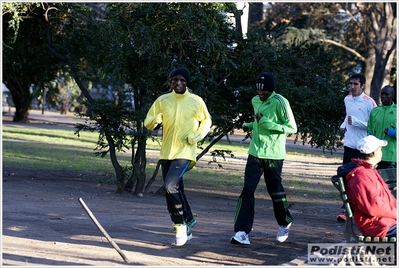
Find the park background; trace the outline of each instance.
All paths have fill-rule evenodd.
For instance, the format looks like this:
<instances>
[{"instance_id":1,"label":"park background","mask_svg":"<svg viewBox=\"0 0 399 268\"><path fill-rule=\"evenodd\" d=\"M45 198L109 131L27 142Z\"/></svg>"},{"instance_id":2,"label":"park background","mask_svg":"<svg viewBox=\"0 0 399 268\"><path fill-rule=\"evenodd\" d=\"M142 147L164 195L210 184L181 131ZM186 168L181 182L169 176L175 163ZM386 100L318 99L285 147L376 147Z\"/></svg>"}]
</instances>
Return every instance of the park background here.
<instances>
[{"instance_id":1,"label":"park background","mask_svg":"<svg viewBox=\"0 0 399 268\"><path fill-rule=\"evenodd\" d=\"M93 3L71 2L66 3L2 2L3 34L2 81L7 89L3 92L3 111L13 107L12 113L3 112L3 121L32 126L35 112L44 115L50 111L80 119L70 130L75 143L79 141L77 137L92 133L97 134L94 143L84 149L85 154L92 156L94 147L98 158L112 167L106 171L107 193L118 193L117 197L129 199L142 193L156 163L156 158L150 161L147 144L157 139L156 133L146 131L141 125L149 106L158 95L167 90L167 74L175 67L186 66L192 75L188 86L205 100L213 118L214 126L199 154L205 163L220 141L229 141L239 133L242 123L253 120L250 100L254 95L254 80L261 71L272 71L276 79L276 92L282 94L290 101L298 126L298 133L288 138L289 144L317 150L327 159L338 157L342 146L342 134L337 131L345 114L343 99L348 92L346 81L352 73L364 73L367 79L365 91L379 103L379 92L383 85L390 84L396 89L396 3L287 3L249 2L179 3L142 3L133 1L117 3ZM334 173L339 160L334 160L329 164L319 161L322 165L317 168L323 182L315 181L301 159L293 171L307 185L303 191L294 191L306 199L311 188L328 191L331 195L321 204L339 203L327 178ZM3 143L3 168L14 168L7 163L17 143ZM335 220L325 216L313 220L310 226L334 228ZM52 163L53 159L44 159L26 150L25 163ZM305 212L311 216L322 214L332 215L337 213L335 205L326 205L331 211ZM45 180L55 183L50 171L40 169L37 173ZM307 233L306 239L322 235L324 229L314 233ZM218 158L229 155L229 147L223 147ZM81 172L72 170L67 182ZM89 184L98 181L96 174L88 179ZM19 174L14 170L6 170L3 174ZM302 154L286 161L305 158ZM23 131L17 127L9 135ZM28 178L33 171L29 169L24 175ZM44 144L35 140L39 149ZM234 190L232 201L238 193ZM268 233L275 233L271 226ZM59 148L51 144L53 151ZM230 185L224 181L218 185ZM16 193L22 194L20 186ZM220 167L213 161L212 166Z\"/></svg>"}]
</instances>

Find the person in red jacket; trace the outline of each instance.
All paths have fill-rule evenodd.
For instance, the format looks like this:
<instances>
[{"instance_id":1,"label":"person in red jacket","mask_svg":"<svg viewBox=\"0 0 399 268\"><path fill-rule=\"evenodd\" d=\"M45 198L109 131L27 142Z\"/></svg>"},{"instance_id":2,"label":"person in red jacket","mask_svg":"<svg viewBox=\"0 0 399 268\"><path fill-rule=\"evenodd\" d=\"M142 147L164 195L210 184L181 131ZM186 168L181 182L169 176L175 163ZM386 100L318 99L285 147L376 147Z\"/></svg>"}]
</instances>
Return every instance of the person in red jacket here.
<instances>
[{"instance_id":1,"label":"person in red jacket","mask_svg":"<svg viewBox=\"0 0 399 268\"><path fill-rule=\"evenodd\" d=\"M357 144L357 148L360 152L358 158L352 158L352 162L346 164L338 168L338 175L345 178L348 198L353 210L354 219L359 230L364 236L381 237L396 237L397 213L397 201L394 195L392 194L387 185L376 169L377 164L382 160L382 147L387 145L387 141L378 139L373 134L359 140Z\"/></svg>"}]
</instances>

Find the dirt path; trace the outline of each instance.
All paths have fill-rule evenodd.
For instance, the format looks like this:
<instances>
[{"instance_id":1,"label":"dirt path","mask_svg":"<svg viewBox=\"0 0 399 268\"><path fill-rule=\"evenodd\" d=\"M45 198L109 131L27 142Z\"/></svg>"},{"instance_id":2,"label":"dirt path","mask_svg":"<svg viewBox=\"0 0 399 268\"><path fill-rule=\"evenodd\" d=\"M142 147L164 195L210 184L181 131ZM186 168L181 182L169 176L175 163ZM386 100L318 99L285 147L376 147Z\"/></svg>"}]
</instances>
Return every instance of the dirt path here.
<instances>
[{"instance_id":1,"label":"dirt path","mask_svg":"<svg viewBox=\"0 0 399 268\"><path fill-rule=\"evenodd\" d=\"M195 189L190 187L190 182L186 183L186 192L198 222L197 226L193 228L194 238L182 247L171 247L170 242L173 236L170 219L167 213L164 197L146 194L141 198L128 193L121 195L115 194L115 187L97 183L102 177L98 174L76 174L68 172L15 169L4 167L3 188L3 265L33 266L52 265L73 265L106 266L124 265L169 266L276 265L290 263L304 265L308 243L334 243L342 241L342 225L334 220L340 205L339 199L327 200L319 203L305 194L290 195L291 211L295 221L289 239L284 243L275 242L276 227L270 200L263 186L257 191L257 204L254 228L250 235L251 246L230 245L229 240L233 232L233 221L238 191L211 189ZM107 232L115 241L130 261L127 264L96 227L78 201L81 197ZM158 189L160 181L154 181L153 190ZM328 180L326 176L317 179ZM288 189L289 193L296 189ZM320 168L314 167L312 171ZM288 172L285 177L289 178Z\"/></svg>"},{"instance_id":2,"label":"dirt path","mask_svg":"<svg viewBox=\"0 0 399 268\"><path fill-rule=\"evenodd\" d=\"M77 200L81 197L104 228L120 247L130 261L129 265L172 266L267 265L278 265L286 263L305 255L307 251L307 244L317 242L338 242L342 240L341 225L335 221L334 214L339 206L339 201L322 204L313 203L309 200L290 199L296 205L290 210L295 220L289 239L284 244L274 241L277 227L274 219L270 201L264 190L258 192L257 199L256 219L253 230L250 235L251 246L230 245L229 240L232 234L233 218L238 193L208 189L194 189L187 187L187 194L198 221L197 227L193 228L194 238L182 247L171 247L172 231L171 224L166 208L164 197L146 194L141 198L130 194L116 195L114 186L96 184L99 174L79 174L56 172L44 172L37 170L10 169L5 166L3 184L3 265L33 266L42 265L80 265L111 266L127 264L96 227Z\"/></svg>"}]
</instances>

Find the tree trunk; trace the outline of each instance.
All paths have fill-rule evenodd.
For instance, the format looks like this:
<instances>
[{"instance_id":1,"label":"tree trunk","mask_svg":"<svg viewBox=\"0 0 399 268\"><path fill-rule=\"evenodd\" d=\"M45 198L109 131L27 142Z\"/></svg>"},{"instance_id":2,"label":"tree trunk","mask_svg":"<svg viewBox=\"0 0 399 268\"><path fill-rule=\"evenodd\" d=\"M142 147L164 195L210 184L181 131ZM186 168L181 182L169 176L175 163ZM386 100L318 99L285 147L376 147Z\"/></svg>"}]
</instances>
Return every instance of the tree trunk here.
<instances>
[{"instance_id":1,"label":"tree trunk","mask_svg":"<svg viewBox=\"0 0 399 268\"><path fill-rule=\"evenodd\" d=\"M156 166L156 167L151 178L148 182L146 186L144 191L147 192L148 192L149 189L152 184L155 180L159 170L161 161L159 159Z\"/></svg>"},{"instance_id":2,"label":"tree trunk","mask_svg":"<svg viewBox=\"0 0 399 268\"><path fill-rule=\"evenodd\" d=\"M15 113L13 117L13 121L16 122L24 122L24 123L28 122L29 112L29 105L28 107L24 99L14 98L17 101L14 101L15 107Z\"/></svg>"},{"instance_id":3,"label":"tree trunk","mask_svg":"<svg viewBox=\"0 0 399 268\"><path fill-rule=\"evenodd\" d=\"M136 187L134 194L138 194L144 192L144 189L146 181L146 171L145 173L146 167L146 136L144 135L140 135L138 144L137 151L134 163L134 168L138 170L139 175Z\"/></svg>"},{"instance_id":4,"label":"tree trunk","mask_svg":"<svg viewBox=\"0 0 399 268\"><path fill-rule=\"evenodd\" d=\"M243 15L243 11L237 9L234 15L235 21L235 27L237 35L238 36L242 36L242 29L241 16Z\"/></svg>"},{"instance_id":5,"label":"tree trunk","mask_svg":"<svg viewBox=\"0 0 399 268\"><path fill-rule=\"evenodd\" d=\"M373 62L367 60L368 68L365 69L372 69L373 76L370 82L370 92L369 94L379 105L380 101L380 90L389 79L391 71L392 58L396 50L397 38L397 23L395 11L396 7L396 3L374 3L370 5L370 11L366 13L367 17L370 21L369 30L367 35L367 39L370 43L373 49L369 50L369 54L374 60ZM370 55L371 52L374 55Z\"/></svg>"},{"instance_id":6,"label":"tree trunk","mask_svg":"<svg viewBox=\"0 0 399 268\"><path fill-rule=\"evenodd\" d=\"M382 60L380 55L376 52L375 61L373 75L370 85L370 96L374 99L378 106L380 103L380 92L386 76L387 76L386 67L386 65L381 65ZM389 76L389 71L388 74Z\"/></svg>"},{"instance_id":7,"label":"tree trunk","mask_svg":"<svg viewBox=\"0 0 399 268\"><path fill-rule=\"evenodd\" d=\"M24 123L28 122L29 110L32 100L32 96L30 92L30 85L27 84L14 77L14 78L6 81L5 84L9 90L12 97L13 102L15 106L15 113L13 119L14 122L24 122Z\"/></svg>"},{"instance_id":8,"label":"tree trunk","mask_svg":"<svg viewBox=\"0 0 399 268\"><path fill-rule=\"evenodd\" d=\"M128 180L125 185L125 191L133 191L133 194L137 194L145 192L145 185L147 177L146 174L145 169L147 165L146 146L147 148L147 136L140 134L134 136L132 142L132 157L131 155L132 172ZM137 149L135 149L136 143L137 145Z\"/></svg>"},{"instance_id":9,"label":"tree trunk","mask_svg":"<svg viewBox=\"0 0 399 268\"><path fill-rule=\"evenodd\" d=\"M122 193L124 188L124 174L122 166L119 164L116 153L116 149L115 142L112 136L107 130L109 126L109 121L104 114L100 114L102 124L101 128L105 129L104 133L108 143L109 149L110 158L115 171L117 187L116 193ZM61 61L67 64L71 64L69 58L59 53L57 50L52 47L51 39L51 35L48 22L42 25L46 32L46 36L50 53ZM79 77L76 71L74 71L74 67L75 66L71 65L72 70L71 74L79 88L90 104L94 104L95 101Z\"/></svg>"},{"instance_id":10,"label":"tree trunk","mask_svg":"<svg viewBox=\"0 0 399 268\"><path fill-rule=\"evenodd\" d=\"M263 2L251 2L249 5L249 24L252 25L259 25L263 19Z\"/></svg>"},{"instance_id":11,"label":"tree trunk","mask_svg":"<svg viewBox=\"0 0 399 268\"><path fill-rule=\"evenodd\" d=\"M132 141L132 157L131 155L132 172L124 188L126 190L131 192L134 188L133 194L137 195L137 194L145 192L146 174L145 170L146 168L146 135L135 135ZM137 148L135 151L135 145L137 142Z\"/></svg>"},{"instance_id":12,"label":"tree trunk","mask_svg":"<svg viewBox=\"0 0 399 268\"><path fill-rule=\"evenodd\" d=\"M384 85L388 85L390 81L391 70L392 66L392 60L395 53L386 52L386 49L382 48L376 50L374 60L373 77L371 81L370 88L370 96L375 100L378 105L380 104L380 93L381 89ZM388 41L383 44L393 47L393 44ZM375 47L379 47L378 45ZM388 49L391 50L393 49Z\"/></svg>"},{"instance_id":13,"label":"tree trunk","mask_svg":"<svg viewBox=\"0 0 399 268\"><path fill-rule=\"evenodd\" d=\"M105 131L105 135L108 142L110 158L115 171L115 172L117 187L116 193L122 193L124 188L124 175L122 166L119 163L117 158L116 151L115 143L112 137L108 132L109 131ZM82 82L79 77L76 73L72 73L72 76L80 89L86 98L89 102L89 103L93 104L95 101L92 97L87 89ZM102 120L103 128L106 129L110 126L108 126L108 121L105 115L100 115Z\"/></svg>"},{"instance_id":14,"label":"tree trunk","mask_svg":"<svg viewBox=\"0 0 399 268\"><path fill-rule=\"evenodd\" d=\"M367 95L371 96L371 81L373 80L375 64L374 65L375 59L375 54L374 50L368 50L367 53L366 57L365 55L364 68L364 75L366 79L366 82L364 91Z\"/></svg>"},{"instance_id":15,"label":"tree trunk","mask_svg":"<svg viewBox=\"0 0 399 268\"><path fill-rule=\"evenodd\" d=\"M106 137L108 142L110 157L111 161L115 171L117 187L116 193L123 193L124 182L123 169L121 165L119 163L117 159L114 141L110 135L106 133Z\"/></svg>"}]
</instances>

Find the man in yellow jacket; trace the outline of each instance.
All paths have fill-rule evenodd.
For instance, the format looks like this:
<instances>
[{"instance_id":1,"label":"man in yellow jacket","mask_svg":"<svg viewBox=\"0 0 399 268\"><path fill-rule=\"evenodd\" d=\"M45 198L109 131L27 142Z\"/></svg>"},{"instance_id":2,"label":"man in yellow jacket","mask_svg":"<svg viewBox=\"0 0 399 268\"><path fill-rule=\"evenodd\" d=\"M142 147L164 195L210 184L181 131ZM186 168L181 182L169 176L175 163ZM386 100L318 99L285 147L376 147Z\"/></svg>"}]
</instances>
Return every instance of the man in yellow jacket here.
<instances>
[{"instance_id":1,"label":"man in yellow jacket","mask_svg":"<svg viewBox=\"0 0 399 268\"><path fill-rule=\"evenodd\" d=\"M176 235L175 239L171 244L175 246L183 246L192 236L190 228L196 223L194 218L188 223L184 216L184 209L189 206L181 187L184 173L191 169L196 163L196 158L197 142L201 141L208 133L212 124L211 117L205 104L202 98L190 92L187 87L190 76L189 72L184 66L173 70L171 79L172 91L158 97L152 105L147 114L144 125L147 129L152 130L158 125L162 123L162 144L160 152L160 157L168 210L171 217Z\"/></svg>"}]
</instances>

